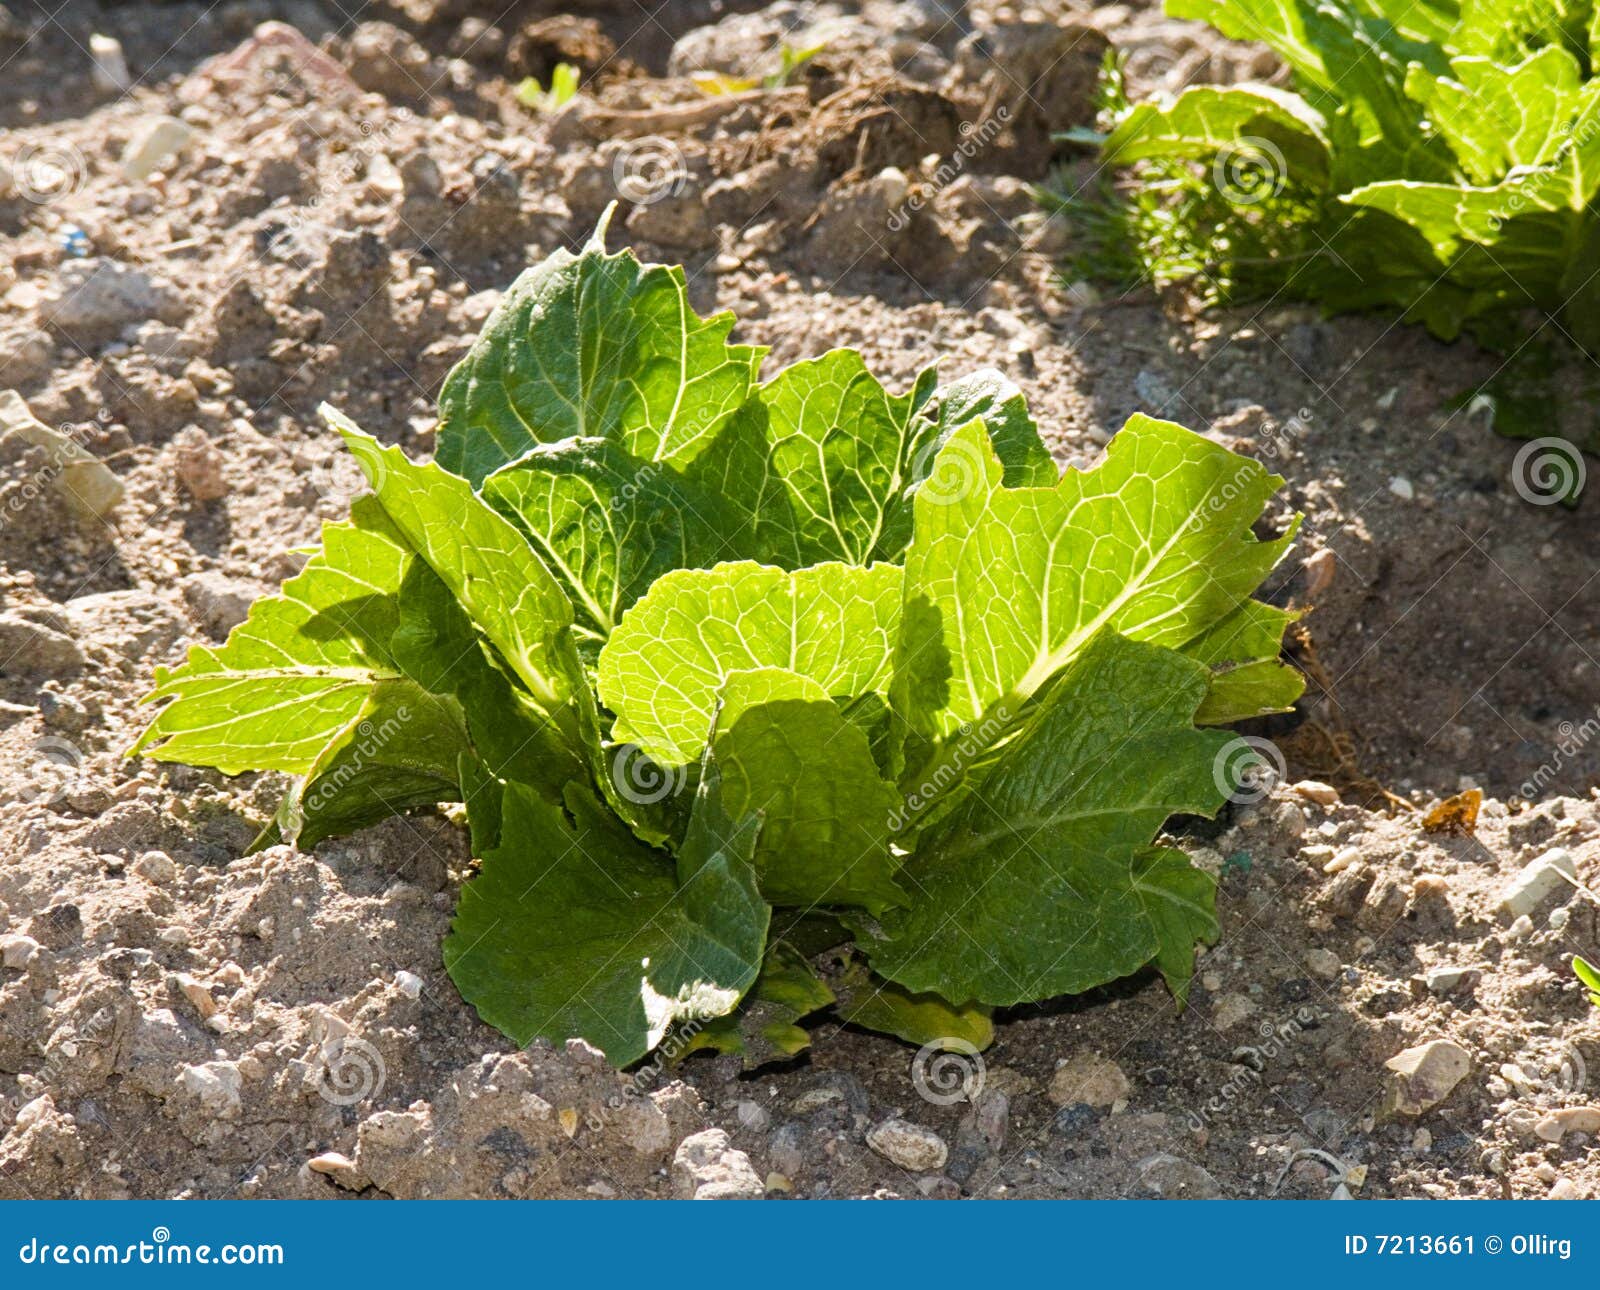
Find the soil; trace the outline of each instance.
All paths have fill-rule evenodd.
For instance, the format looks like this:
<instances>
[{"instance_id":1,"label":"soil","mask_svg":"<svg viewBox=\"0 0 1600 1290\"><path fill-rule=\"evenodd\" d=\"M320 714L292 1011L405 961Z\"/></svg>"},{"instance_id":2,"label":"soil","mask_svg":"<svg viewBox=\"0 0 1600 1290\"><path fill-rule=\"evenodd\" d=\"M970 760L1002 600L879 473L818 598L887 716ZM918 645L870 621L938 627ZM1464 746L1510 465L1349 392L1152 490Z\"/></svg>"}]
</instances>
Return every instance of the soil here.
<instances>
[{"instance_id":1,"label":"soil","mask_svg":"<svg viewBox=\"0 0 1600 1290\"><path fill-rule=\"evenodd\" d=\"M65 506L37 449L0 457L0 1196L1294 1196L1600 1196L1600 1032L1569 959L1600 952L1600 881L1600 565L1592 501L1573 510L1532 497L1517 449L1455 404L1494 360L1381 318L1332 318L1280 305L1201 316L1144 292L1110 297L1057 274L1072 231L1029 197L1056 159L1050 132L1091 122L1094 74L1109 40L1127 52L1134 91L1274 74L1271 58L1140 6L992 5L951 1L669 5L479 6L464 0L397 0L349 15L317 0L42 6L13 2L0 13L0 384L111 467L126 495L104 519L83 521ZM1221 879L1222 940L1203 955L1187 1011L1150 978L1001 1017L996 1045L978 1057L938 1057L825 1021L799 1061L747 1074L705 1055L618 1075L582 1043L512 1052L454 993L438 951L469 856L461 831L434 815L400 819L304 855L282 847L240 858L285 785L126 759L152 669L225 632L290 571L358 486L313 414L324 398L408 453L430 453L437 387L516 271L586 236L613 200L612 239L687 268L697 309L734 308L740 341L772 345L771 368L847 344L896 387L933 357L953 372L996 365L1022 385L1061 462L1088 463L1132 411L1169 416L1265 460L1288 481L1269 523L1305 515L1299 546L1270 593L1305 610L1293 651L1314 682L1298 713L1257 729L1286 759L1272 792L1183 832ZM784 35L826 48L783 89L707 99L687 73L760 74ZM515 79L564 59L585 67L584 93L566 112L541 116L516 103ZM1487 794L1474 834L1425 833L1420 813L1436 799L1475 786ZM1518 917L1501 902L1521 870L1559 848L1573 870ZM118 38L134 83L124 91L91 74L91 34ZM166 116L184 145L135 180L124 169ZM1425 1070L1405 1076L1385 1063L1430 1043Z\"/></svg>"}]
</instances>

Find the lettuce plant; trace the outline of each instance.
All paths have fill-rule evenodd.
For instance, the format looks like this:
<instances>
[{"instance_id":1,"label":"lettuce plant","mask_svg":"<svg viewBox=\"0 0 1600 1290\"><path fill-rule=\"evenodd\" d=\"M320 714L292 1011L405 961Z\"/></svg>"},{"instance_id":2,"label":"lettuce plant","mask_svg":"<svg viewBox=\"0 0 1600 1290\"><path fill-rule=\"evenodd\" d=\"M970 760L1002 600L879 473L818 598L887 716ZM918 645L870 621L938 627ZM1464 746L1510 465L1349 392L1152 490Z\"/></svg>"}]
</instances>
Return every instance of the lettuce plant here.
<instances>
[{"instance_id":1,"label":"lettuce plant","mask_svg":"<svg viewBox=\"0 0 1600 1290\"><path fill-rule=\"evenodd\" d=\"M1600 1007L1600 968L1575 955L1572 961L1573 970L1578 979L1587 992L1589 1000L1595 1007Z\"/></svg>"},{"instance_id":2,"label":"lettuce plant","mask_svg":"<svg viewBox=\"0 0 1600 1290\"><path fill-rule=\"evenodd\" d=\"M1134 417L1096 469L1058 474L1017 389L992 371L890 392L846 349L758 378L764 350L731 342L732 315L696 316L681 271L604 251L603 228L579 254L559 252L518 278L441 392L435 462L420 465L323 409L371 485L281 593L261 600L221 648L201 646L155 680L159 710L135 749L162 760L295 777L266 841L308 847L410 809L461 803L479 868L465 885L443 958L462 995L515 1042L583 1036L621 1065L641 1058L677 1026L694 1042L760 1059L805 1045L804 1017L821 1009L917 1040L982 1045L993 1007L1084 990L1155 963L1181 1000L1197 942L1215 936L1213 879L1156 836L1172 813L1214 814L1233 786L1221 768L1238 742L1216 726L1291 706L1302 682L1277 656L1288 613L1251 598L1293 537L1259 540L1252 530L1280 481L1257 464L1175 425ZM808 954L850 944L848 969L822 980Z\"/></svg>"},{"instance_id":3,"label":"lettuce plant","mask_svg":"<svg viewBox=\"0 0 1600 1290\"><path fill-rule=\"evenodd\" d=\"M1600 354L1600 207L1600 81L1593 76L1600 39L1600 8L1586 0L1166 0L1172 16L1204 20L1229 38L1267 43L1287 65L1292 88L1252 85L1191 87L1171 100L1127 104L1114 72L1106 86L1113 119L1101 143L1104 161L1136 169L1138 182L1128 200L1095 211L1098 239L1159 282L1184 280L1213 302L1272 295L1317 301L1335 310L1395 306L1445 340L1469 327L1492 344L1522 339L1516 314L1530 307L1556 317L1559 330Z\"/></svg>"}]
</instances>

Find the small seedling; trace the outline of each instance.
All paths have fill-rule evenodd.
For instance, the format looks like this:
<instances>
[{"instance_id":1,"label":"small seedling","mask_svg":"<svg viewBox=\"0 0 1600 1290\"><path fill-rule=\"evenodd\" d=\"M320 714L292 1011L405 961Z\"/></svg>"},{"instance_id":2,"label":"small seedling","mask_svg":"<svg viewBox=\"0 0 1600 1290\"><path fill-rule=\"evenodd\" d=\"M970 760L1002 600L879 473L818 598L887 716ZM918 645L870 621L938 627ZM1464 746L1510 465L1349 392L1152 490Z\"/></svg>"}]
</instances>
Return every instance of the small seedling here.
<instances>
[{"instance_id":1,"label":"small seedling","mask_svg":"<svg viewBox=\"0 0 1600 1290\"><path fill-rule=\"evenodd\" d=\"M1588 992L1590 1002L1596 1007L1600 1007L1600 970L1581 957L1575 955L1572 961L1574 973Z\"/></svg>"},{"instance_id":2,"label":"small seedling","mask_svg":"<svg viewBox=\"0 0 1600 1290\"><path fill-rule=\"evenodd\" d=\"M571 63L557 63L551 74L550 88L545 89L536 77L527 77L517 85L516 96L522 105L541 114L555 114L576 96L581 76L580 69Z\"/></svg>"},{"instance_id":3,"label":"small seedling","mask_svg":"<svg viewBox=\"0 0 1600 1290\"><path fill-rule=\"evenodd\" d=\"M762 77L736 76L722 73L698 71L691 74L691 79L700 91L710 96L716 96L747 92L758 89L775 90L786 87L801 68L825 49L825 44L820 43L811 47L799 48L784 43L779 49L780 65L777 70Z\"/></svg>"}]
</instances>

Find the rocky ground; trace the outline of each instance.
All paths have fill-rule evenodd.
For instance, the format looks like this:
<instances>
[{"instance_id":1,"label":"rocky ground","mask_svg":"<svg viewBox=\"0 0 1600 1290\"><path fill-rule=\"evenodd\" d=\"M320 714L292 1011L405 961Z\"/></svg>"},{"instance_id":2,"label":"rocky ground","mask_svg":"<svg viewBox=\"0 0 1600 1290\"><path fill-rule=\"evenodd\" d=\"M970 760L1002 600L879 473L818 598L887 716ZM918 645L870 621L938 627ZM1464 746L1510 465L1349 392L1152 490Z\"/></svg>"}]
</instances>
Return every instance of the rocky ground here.
<instances>
[{"instance_id":1,"label":"rocky ground","mask_svg":"<svg viewBox=\"0 0 1600 1290\"><path fill-rule=\"evenodd\" d=\"M66 506L59 458L12 435L0 448L0 1196L1600 1196L1600 1027L1567 962L1599 955L1600 570L1592 509L1545 505L1532 473L1454 397L1493 370L1489 357L1377 319L1338 319L1275 306L1200 317L1143 293L1111 298L1054 271L1073 233L1028 196L1055 163L1050 131L1089 122L1093 77L1109 40L1126 51L1136 89L1274 74L1270 59L1138 6L991 5L950 0L664 5L478 6L463 0L402 0L349 13L318 1L35 6L14 1L0 16L0 386L108 467L123 496L101 519ZM406 818L302 856L283 847L239 859L284 786L126 760L150 669L228 631L346 505L357 480L311 414L327 398L385 439L426 455L437 386L517 270L586 235L614 199L613 239L687 266L698 308L733 307L741 340L773 346L772 366L848 344L894 384L936 356L952 371L999 365L1024 387L1062 462L1088 462L1132 410L1166 414L1264 459L1288 479L1275 520L1304 511L1303 543L1272 592L1308 610L1294 652L1314 681L1300 712L1253 733L1283 752L1282 782L1186 839L1221 876L1222 941L1206 954L1186 1013L1151 979L1004 1016L996 1045L978 1058L939 1057L826 1023L807 1058L748 1076L704 1056L618 1075L582 1045L517 1053L470 1014L443 973L438 950L469 855L444 819ZM687 73L762 74L781 42L826 47L785 89L707 99ZM585 68L584 94L560 115L529 112L512 87L560 60ZM1468 786L1488 793L1475 834L1425 833L1419 808Z\"/></svg>"}]
</instances>

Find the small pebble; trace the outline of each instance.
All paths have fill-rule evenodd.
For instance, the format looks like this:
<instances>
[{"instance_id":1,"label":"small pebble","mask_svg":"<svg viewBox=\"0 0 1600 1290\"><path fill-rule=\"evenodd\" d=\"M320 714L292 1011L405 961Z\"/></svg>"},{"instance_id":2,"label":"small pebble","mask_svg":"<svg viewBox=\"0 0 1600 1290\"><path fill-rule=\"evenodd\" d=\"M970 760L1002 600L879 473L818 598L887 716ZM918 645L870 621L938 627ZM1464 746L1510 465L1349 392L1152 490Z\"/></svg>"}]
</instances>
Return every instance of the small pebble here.
<instances>
[{"instance_id":1,"label":"small pebble","mask_svg":"<svg viewBox=\"0 0 1600 1290\"><path fill-rule=\"evenodd\" d=\"M1338 976L1341 966L1339 956L1330 950L1319 948L1307 951L1304 957L1305 966L1315 976L1324 980L1333 980Z\"/></svg>"},{"instance_id":2,"label":"small pebble","mask_svg":"<svg viewBox=\"0 0 1600 1290\"><path fill-rule=\"evenodd\" d=\"M1095 1107L1108 1107L1125 1098L1131 1088L1126 1075L1115 1062L1093 1053L1082 1053L1062 1063L1053 1075L1049 1089L1050 1100L1059 1106L1069 1106L1076 1103L1085 1103Z\"/></svg>"},{"instance_id":3,"label":"small pebble","mask_svg":"<svg viewBox=\"0 0 1600 1290\"><path fill-rule=\"evenodd\" d=\"M1445 995L1464 987L1471 988L1481 977L1481 971L1468 967L1447 966L1430 969L1424 974L1424 982L1428 990L1435 995Z\"/></svg>"},{"instance_id":4,"label":"small pebble","mask_svg":"<svg viewBox=\"0 0 1600 1290\"><path fill-rule=\"evenodd\" d=\"M898 1118L892 1118L881 1123L867 1133L866 1142L871 1149L892 1163L913 1173L930 1173L942 1169L948 1157L948 1147L942 1138L931 1130Z\"/></svg>"},{"instance_id":5,"label":"small pebble","mask_svg":"<svg viewBox=\"0 0 1600 1290\"><path fill-rule=\"evenodd\" d=\"M165 161L185 148L194 137L194 129L181 119L169 116L157 116L141 125L124 150L118 163L125 179L131 182L142 182Z\"/></svg>"},{"instance_id":6,"label":"small pebble","mask_svg":"<svg viewBox=\"0 0 1600 1290\"><path fill-rule=\"evenodd\" d=\"M92 60L91 79L97 89L105 93L124 93L132 86L132 78L121 43L116 38L96 33L90 35L89 52Z\"/></svg>"},{"instance_id":7,"label":"small pebble","mask_svg":"<svg viewBox=\"0 0 1600 1290\"><path fill-rule=\"evenodd\" d=\"M6 969L20 970L26 969L38 954L41 948L38 942L31 937L19 933L0 938L0 961Z\"/></svg>"},{"instance_id":8,"label":"small pebble","mask_svg":"<svg viewBox=\"0 0 1600 1290\"><path fill-rule=\"evenodd\" d=\"M131 867L133 873L158 886L170 885L177 879L177 866L171 858L161 851L149 851L138 857Z\"/></svg>"}]
</instances>

